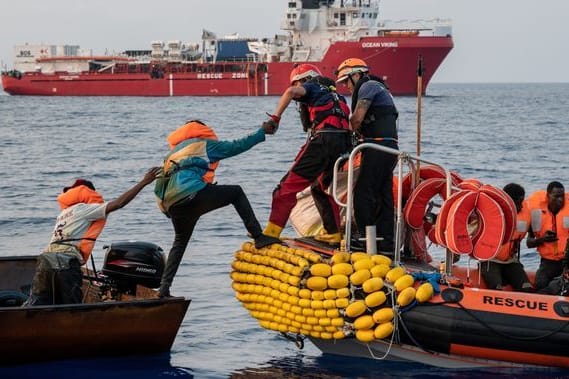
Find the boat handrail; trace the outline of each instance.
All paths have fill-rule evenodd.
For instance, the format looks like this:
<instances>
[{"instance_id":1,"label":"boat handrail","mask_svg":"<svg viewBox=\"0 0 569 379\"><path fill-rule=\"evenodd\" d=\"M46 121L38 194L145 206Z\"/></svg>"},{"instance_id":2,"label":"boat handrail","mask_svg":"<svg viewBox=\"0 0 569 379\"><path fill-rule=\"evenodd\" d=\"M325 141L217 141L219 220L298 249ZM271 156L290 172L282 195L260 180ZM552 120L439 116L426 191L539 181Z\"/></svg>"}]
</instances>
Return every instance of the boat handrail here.
<instances>
[{"instance_id":1,"label":"boat handrail","mask_svg":"<svg viewBox=\"0 0 569 379\"><path fill-rule=\"evenodd\" d=\"M355 156L363 149L374 149L398 156L398 171L397 175L399 184L397 194L397 201L394 255L394 261L399 264L401 260L402 234L403 225L402 202L402 196L403 164L413 161L437 166L444 170L446 181L446 187L447 197L450 196L452 187L452 177L450 172L451 171L439 164L405 152L374 143L366 142L356 146L349 154L343 155L336 160L334 167L334 171L332 185L332 190L333 198L339 206L346 208L345 239L345 248L347 252L351 251L350 243L353 205L354 165ZM346 203L342 202L337 193L338 183L338 176L340 165L348 158L347 199ZM452 267L453 253L447 248L445 260L445 270L447 275L451 274Z\"/></svg>"}]
</instances>

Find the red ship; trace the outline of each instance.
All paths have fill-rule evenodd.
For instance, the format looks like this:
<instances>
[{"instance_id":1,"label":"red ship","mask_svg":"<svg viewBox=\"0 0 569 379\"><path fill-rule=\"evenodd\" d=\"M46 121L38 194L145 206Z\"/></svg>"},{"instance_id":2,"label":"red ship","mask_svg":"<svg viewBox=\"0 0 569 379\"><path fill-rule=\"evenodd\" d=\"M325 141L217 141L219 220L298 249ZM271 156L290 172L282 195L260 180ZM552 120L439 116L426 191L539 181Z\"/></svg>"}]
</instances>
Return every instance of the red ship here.
<instances>
[{"instance_id":1,"label":"red ship","mask_svg":"<svg viewBox=\"0 0 569 379\"><path fill-rule=\"evenodd\" d=\"M289 73L296 63L310 63L319 67L325 76L334 77L334 72L343 60L350 57L365 59L374 74L384 78L394 95L414 95L417 91L417 61L422 58L423 65L422 88L424 93L430 80L453 46L450 23L446 20L387 21L380 18L379 0L290 0L280 27L286 34L263 39L242 38L236 35L220 38L204 29L201 43L184 43L180 41L152 42L152 50L128 50L120 54L96 56L76 45L21 45L15 47L15 64L12 70L2 72L2 85L5 92L12 95L71 96L249 96L280 95L289 84Z\"/></svg>"}]
</instances>

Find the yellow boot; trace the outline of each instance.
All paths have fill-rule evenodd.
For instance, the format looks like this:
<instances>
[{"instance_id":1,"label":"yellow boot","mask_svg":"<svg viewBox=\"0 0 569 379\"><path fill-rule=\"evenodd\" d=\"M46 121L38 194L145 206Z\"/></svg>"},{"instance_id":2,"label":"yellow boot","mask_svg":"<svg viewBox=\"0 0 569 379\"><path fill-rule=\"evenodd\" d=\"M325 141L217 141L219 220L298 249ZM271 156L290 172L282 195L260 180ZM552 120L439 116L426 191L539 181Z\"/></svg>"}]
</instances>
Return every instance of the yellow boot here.
<instances>
[{"instance_id":1,"label":"yellow boot","mask_svg":"<svg viewBox=\"0 0 569 379\"><path fill-rule=\"evenodd\" d=\"M339 244L342 239L342 235L341 231L336 233L329 234L325 233L321 234L314 237L316 241L324 242L330 244Z\"/></svg>"},{"instance_id":2,"label":"yellow boot","mask_svg":"<svg viewBox=\"0 0 569 379\"><path fill-rule=\"evenodd\" d=\"M280 238L280 235L283 229L283 227L281 227L269 221L263 232L264 235L277 238Z\"/></svg>"}]
</instances>

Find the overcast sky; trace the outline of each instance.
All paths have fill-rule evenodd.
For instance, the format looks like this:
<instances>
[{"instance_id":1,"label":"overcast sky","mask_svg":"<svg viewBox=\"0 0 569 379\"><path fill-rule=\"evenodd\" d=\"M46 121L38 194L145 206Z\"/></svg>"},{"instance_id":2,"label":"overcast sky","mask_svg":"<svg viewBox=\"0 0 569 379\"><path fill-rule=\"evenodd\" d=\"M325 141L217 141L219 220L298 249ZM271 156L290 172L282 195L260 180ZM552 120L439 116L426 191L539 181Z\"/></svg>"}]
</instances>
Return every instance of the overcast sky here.
<instances>
[{"instance_id":1,"label":"overcast sky","mask_svg":"<svg viewBox=\"0 0 569 379\"><path fill-rule=\"evenodd\" d=\"M209 0L205 1L185 0L150 1L146 0L19 0L2 2L2 20L0 24L0 64L12 66L13 45L27 43L76 44L92 49L94 53L102 53L106 50L119 52L128 49L150 49L150 41L179 39L185 42L199 42L202 28L224 35L234 33L249 37L267 37L279 32L281 18L287 5L287 0ZM381 11L385 19L451 18L455 47L434 77L432 82L569 82L568 49L569 32L566 26L569 9L569 0L545 0L541 1L521 0L383 0Z\"/></svg>"}]
</instances>

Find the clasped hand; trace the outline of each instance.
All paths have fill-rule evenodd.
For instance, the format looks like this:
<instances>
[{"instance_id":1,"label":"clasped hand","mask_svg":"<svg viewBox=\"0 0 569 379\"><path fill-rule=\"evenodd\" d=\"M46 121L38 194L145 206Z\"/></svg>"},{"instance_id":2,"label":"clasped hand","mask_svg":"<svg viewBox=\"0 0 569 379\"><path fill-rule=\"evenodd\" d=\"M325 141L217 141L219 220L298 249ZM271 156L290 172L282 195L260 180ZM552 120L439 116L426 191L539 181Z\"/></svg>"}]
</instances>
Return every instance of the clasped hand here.
<instances>
[{"instance_id":1,"label":"clasped hand","mask_svg":"<svg viewBox=\"0 0 569 379\"><path fill-rule=\"evenodd\" d=\"M267 113L268 117L270 118L266 121L262 123L262 127L265 131L266 134L271 134L269 135L275 134L278 129L279 124L280 120L280 117L278 116Z\"/></svg>"}]
</instances>

